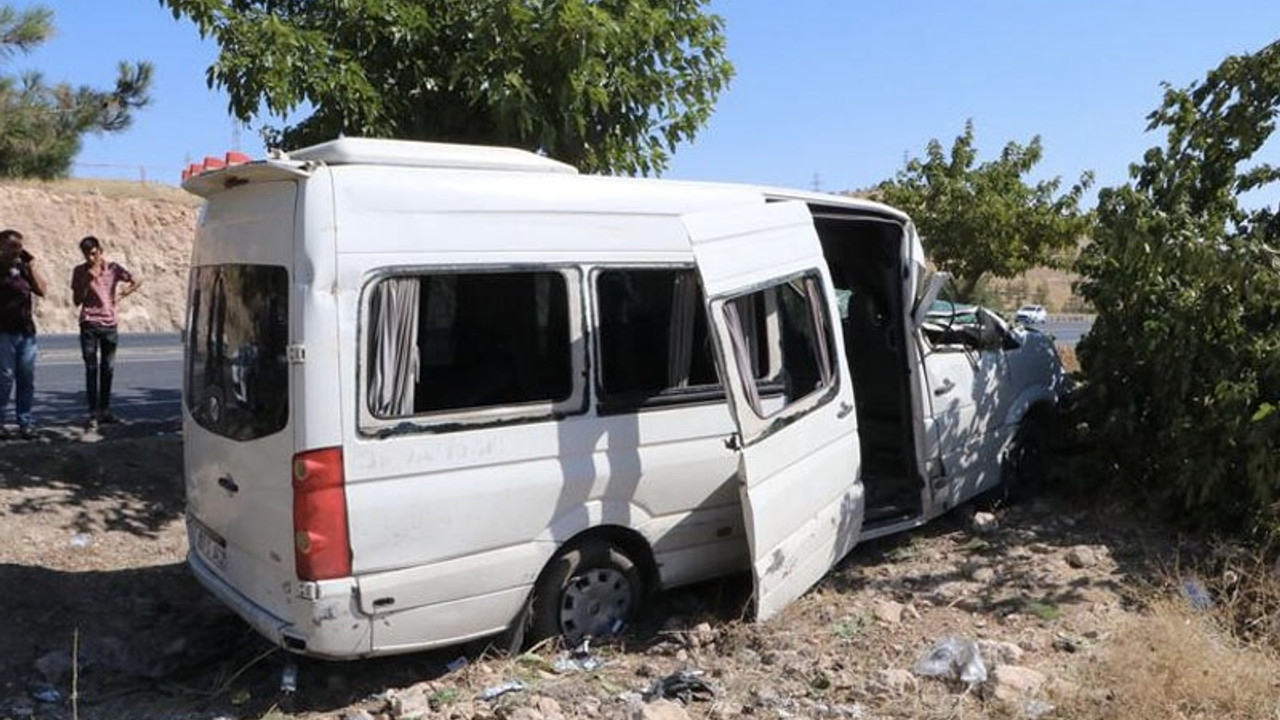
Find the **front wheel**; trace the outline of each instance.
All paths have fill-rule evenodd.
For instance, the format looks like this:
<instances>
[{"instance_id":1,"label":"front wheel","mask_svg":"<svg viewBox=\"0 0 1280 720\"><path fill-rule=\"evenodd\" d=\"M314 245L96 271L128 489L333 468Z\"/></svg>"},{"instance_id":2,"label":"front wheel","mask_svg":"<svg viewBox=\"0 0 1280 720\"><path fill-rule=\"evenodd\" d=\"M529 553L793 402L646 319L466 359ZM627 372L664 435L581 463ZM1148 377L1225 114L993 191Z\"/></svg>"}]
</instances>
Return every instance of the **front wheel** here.
<instances>
[{"instance_id":1,"label":"front wheel","mask_svg":"<svg viewBox=\"0 0 1280 720\"><path fill-rule=\"evenodd\" d=\"M619 547L606 541L590 540L579 545L567 547L549 563L535 586L530 616L531 639L535 641L560 635L567 645L576 645L586 638L599 638L617 635L635 615L643 597L644 583L636 563Z\"/></svg>"},{"instance_id":2,"label":"front wheel","mask_svg":"<svg viewBox=\"0 0 1280 720\"><path fill-rule=\"evenodd\" d=\"M1037 412L1028 415L1022 420L1006 457L1002 475L1002 494L1007 501L1025 498L1035 488L1043 484L1051 468L1054 445L1054 418L1048 412Z\"/></svg>"}]
</instances>

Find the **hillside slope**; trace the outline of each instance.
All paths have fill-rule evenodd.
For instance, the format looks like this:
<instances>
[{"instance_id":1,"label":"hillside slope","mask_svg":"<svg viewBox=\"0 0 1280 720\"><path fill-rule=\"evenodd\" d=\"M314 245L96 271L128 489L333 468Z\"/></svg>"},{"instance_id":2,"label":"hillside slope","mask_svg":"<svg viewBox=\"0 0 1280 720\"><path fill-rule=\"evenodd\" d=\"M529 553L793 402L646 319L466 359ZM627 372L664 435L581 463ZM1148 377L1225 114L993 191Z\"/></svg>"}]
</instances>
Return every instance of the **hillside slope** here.
<instances>
[{"instance_id":1,"label":"hillside slope","mask_svg":"<svg viewBox=\"0 0 1280 720\"><path fill-rule=\"evenodd\" d=\"M38 301L36 312L39 333L75 333L78 321L69 290L72 268L82 261L77 242L86 235L95 235L104 243L108 258L122 264L144 283L138 292L119 303L120 325L123 332L176 332L182 324L190 246L201 201L172 186L128 182L75 180L50 183L0 182L0 228L15 228L25 235L27 248L40 259L50 287L47 297Z\"/></svg>"}]
</instances>

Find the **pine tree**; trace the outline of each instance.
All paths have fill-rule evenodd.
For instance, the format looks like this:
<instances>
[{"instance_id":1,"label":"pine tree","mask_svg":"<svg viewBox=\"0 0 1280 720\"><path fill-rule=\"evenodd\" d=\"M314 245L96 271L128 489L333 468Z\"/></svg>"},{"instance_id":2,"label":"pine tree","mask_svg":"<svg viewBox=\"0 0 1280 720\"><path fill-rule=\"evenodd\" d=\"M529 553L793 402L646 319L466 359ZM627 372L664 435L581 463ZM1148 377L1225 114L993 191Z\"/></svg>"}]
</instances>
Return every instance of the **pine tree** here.
<instances>
[{"instance_id":1,"label":"pine tree","mask_svg":"<svg viewBox=\"0 0 1280 720\"><path fill-rule=\"evenodd\" d=\"M33 177L45 179L67 176L85 133L119 132L130 126L134 112L149 103L148 93L152 80L152 65L146 62L131 63L120 62L116 87L110 90L99 90L86 86L74 87L67 83L48 84L39 72L29 71L16 75L0 75L0 177ZM9 5L0 5L0 62L9 62L17 54L25 53L51 37L54 31L52 10L40 7L28 8L20 12Z\"/></svg>"}]
</instances>

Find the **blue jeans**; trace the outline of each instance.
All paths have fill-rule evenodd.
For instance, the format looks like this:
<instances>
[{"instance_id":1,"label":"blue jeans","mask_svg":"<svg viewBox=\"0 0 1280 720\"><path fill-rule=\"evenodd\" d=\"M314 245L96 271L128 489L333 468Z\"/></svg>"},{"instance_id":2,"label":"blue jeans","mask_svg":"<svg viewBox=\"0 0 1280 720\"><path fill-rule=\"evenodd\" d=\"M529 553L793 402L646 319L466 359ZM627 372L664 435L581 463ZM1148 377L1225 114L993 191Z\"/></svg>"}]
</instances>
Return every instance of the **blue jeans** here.
<instances>
[{"instance_id":1,"label":"blue jeans","mask_svg":"<svg viewBox=\"0 0 1280 720\"><path fill-rule=\"evenodd\" d=\"M34 334L0 333L0 425L4 422L10 394L16 384L15 403L17 424L24 428L32 426L33 420L31 414L34 396L34 378L38 347Z\"/></svg>"}]
</instances>

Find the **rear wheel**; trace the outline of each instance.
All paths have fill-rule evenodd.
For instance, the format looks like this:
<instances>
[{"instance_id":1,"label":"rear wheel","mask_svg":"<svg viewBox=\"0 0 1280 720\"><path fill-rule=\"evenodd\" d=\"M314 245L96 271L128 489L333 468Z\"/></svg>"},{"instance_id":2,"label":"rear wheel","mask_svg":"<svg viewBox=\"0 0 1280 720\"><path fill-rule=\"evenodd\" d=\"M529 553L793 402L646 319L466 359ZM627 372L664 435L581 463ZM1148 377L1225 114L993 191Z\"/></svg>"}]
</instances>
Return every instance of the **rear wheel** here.
<instances>
[{"instance_id":1,"label":"rear wheel","mask_svg":"<svg viewBox=\"0 0 1280 720\"><path fill-rule=\"evenodd\" d=\"M644 590L642 576L636 564L621 548L607 541L590 540L578 545L568 547L552 560L535 585L529 621L532 641L561 635L567 645L578 645L583 639L608 637L618 634L634 616L639 607Z\"/></svg>"}]
</instances>

